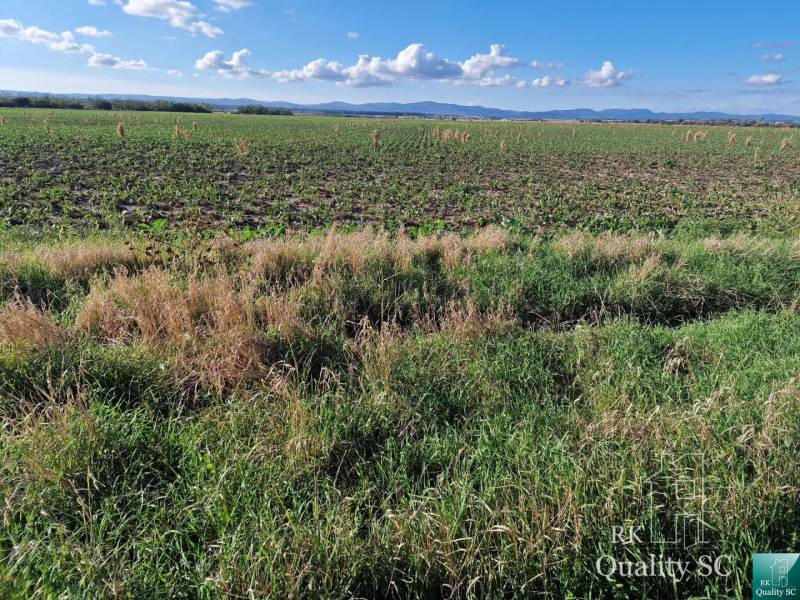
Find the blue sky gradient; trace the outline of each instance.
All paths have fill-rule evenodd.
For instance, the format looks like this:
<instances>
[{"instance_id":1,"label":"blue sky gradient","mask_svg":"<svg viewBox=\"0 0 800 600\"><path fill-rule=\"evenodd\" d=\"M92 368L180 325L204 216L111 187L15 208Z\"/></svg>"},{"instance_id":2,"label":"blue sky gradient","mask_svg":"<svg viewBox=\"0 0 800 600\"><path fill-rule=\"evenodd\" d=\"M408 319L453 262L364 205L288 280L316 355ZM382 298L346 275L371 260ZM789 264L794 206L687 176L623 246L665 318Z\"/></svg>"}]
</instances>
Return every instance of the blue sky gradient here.
<instances>
[{"instance_id":1,"label":"blue sky gradient","mask_svg":"<svg viewBox=\"0 0 800 600\"><path fill-rule=\"evenodd\" d=\"M798 2L683 1L657 2L520 1L485 3L405 0L402 4L351 1L249 0L6 0L0 7L0 88L55 92L88 93L127 93L205 97L235 97L302 102L341 100L353 102L431 100L529 110L618 107L676 111L717 110L738 113L800 113L800 93L797 86L800 10Z\"/></svg>"}]
</instances>

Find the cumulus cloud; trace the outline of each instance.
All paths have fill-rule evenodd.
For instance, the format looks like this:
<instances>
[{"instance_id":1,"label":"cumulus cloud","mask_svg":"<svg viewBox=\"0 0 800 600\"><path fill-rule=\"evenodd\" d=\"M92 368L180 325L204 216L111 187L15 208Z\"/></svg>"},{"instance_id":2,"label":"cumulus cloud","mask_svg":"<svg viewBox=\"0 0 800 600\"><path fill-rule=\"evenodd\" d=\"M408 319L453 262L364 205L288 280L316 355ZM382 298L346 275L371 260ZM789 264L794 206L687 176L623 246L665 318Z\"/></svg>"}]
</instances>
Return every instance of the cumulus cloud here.
<instances>
[{"instance_id":1,"label":"cumulus cloud","mask_svg":"<svg viewBox=\"0 0 800 600\"><path fill-rule=\"evenodd\" d=\"M215 71L220 76L229 79L244 79L255 76L269 76L269 71L249 68L246 64L246 60L251 54L250 49L242 49L232 54L231 60L226 60L223 51L211 51L206 54L195 62L195 69L199 71Z\"/></svg>"},{"instance_id":2,"label":"cumulus cloud","mask_svg":"<svg viewBox=\"0 0 800 600\"><path fill-rule=\"evenodd\" d=\"M187 0L127 0L127 4L122 7L124 12L134 16L147 17L167 21L172 27L188 31L192 33L200 33L214 39L223 34L223 30L201 19L202 15L195 5Z\"/></svg>"},{"instance_id":3,"label":"cumulus cloud","mask_svg":"<svg viewBox=\"0 0 800 600\"><path fill-rule=\"evenodd\" d=\"M7 37L35 44L43 45L53 51L72 53L85 53L94 52L94 48L90 45L76 42L73 33L68 31L59 34L45 30L35 26L25 27L15 19L0 20L0 37Z\"/></svg>"},{"instance_id":4,"label":"cumulus cloud","mask_svg":"<svg viewBox=\"0 0 800 600\"><path fill-rule=\"evenodd\" d=\"M581 81L585 84L592 87L611 87L621 85L621 82L632 77L632 71L619 71L610 60L605 60L602 64L601 68L597 70L590 70Z\"/></svg>"},{"instance_id":5,"label":"cumulus cloud","mask_svg":"<svg viewBox=\"0 0 800 600\"><path fill-rule=\"evenodd\" d=\"M457 77L461 74L461 66L457 63L437 56L432 52L428 51L423 44L413 43L400 52L396 58L385 61L370 61L375 73L390 77L430 80L446 79Z\"/></svg>"},{"instance_id":6,"label":"cumulus cloud","mask_svg":"<svg viewBox=\"0 0 800 600\"><path fill-rule=\"evenodd\" d=\"M772 86L781 84L783 79L782 75L777 73L767 73L765 74L760 74L754 75L745 80L747 84L758 86Z\"/></svg>"},{"instance_id":7,"label":"cumulus cloud","mask_svg":"<svg viewBox=\"0 0 800 600\"><path fill-rule=\"evenodd\" d=\"M346 34L348 39L358 39L360 36L358 32L355 32L351 31Z\"/></svg>"},{"instance_id":8,"label":"cumulus cloud","mask_svg":"<svg viewBox=\"0 0 800 600\"><path fill-rule=\"evenodd\" d=\"M475 80L490 79L494 78L495 69L504 69L516 67L524 64L519 59L503 55L504 47L499 44L491 44L489 54L483 54L479 53L472 56L461 64L462 74L465 79Z\"/></svg>"},{"instance_id":9,"label":"cumulus cloud","mask_svg":"<svg viewBox=\"0 0 800 600\"><path fill-rule=\"evenodd\" d=\"M519 59L504 55L502 45L493 44L487 54L478 53L463 62L459 62L437 56L420 43L414 43L399 52L395 58L385 59L375 56L361 55L355 64L348 66L321 58L313 61L301 68L276 72L272 77L281 82L297 82L313 80L328 81L341 85L356 87L389 86L404 80L419 80L442 81L461 84L475 84L485 86L515 85L517 80L507 75L498 76L495 71L523 65Z\"/></svg>"},{"instance_id":10,"label":"cumulus cloud","mask_svg":"<svg viewBox=\"0 0 800 600\"><path fill-rule=\"evenodd\" d=\"M95 53L88 59L88 67L99 68L104 67L113 68L119 70L124 70L145 71L152 70L146 62L142 60L127 60L116 57L109 54L99 53Z\"/></svg>"},{"instance_id":11,"label":"cumulus cloud","mask_svg":"<svg viewBox=\"0 0 800 600\"><path fill-rule=\"evenodd\" d=\"M250 0L214 0L217 6L217 10L224 12L230 12L242 9L248 7L253 6L253 2Z\"/></svg>"},{"instance_id":12,"label":"cumulus cloud","mask_svg":"<svg viewBox=\"0 0 800 600\"><path fill-rule=\"evenodd\" d=\"M179 70L175 69L170 69L166 71L167 75L169 75L178 78L182 78L183 76L183 72Z\"/></svg>"},{"instance_id":13,"label":"cumulus cloud","mask_svg":"<svg viewBox=\"0 0 800 600\"><path fill-rule=\"evenodd\" d=\"M766 53L761 56L761 61L775 62L779 62L783 61L785 57L782 53L770 54Z\"/></svg>"},{"instance_id":14,"label":"cumulus cloud","mask_svg":"<svg viewBox=\"0 0 800 600\"><path fill-rule=\"evenodd\" d=\"M84 26L75 29L74 32L82 36L99 38L104 37L109 37L113 34L109 31L105 30L99 30L93 26Z\"/></svg>"},{"instance_id":15,"label":"cumulus cloud","mask_svg":"<svg viewBox=\"0 0 800 600\"><path fill-rule=\"evenodd\" d=\"M531 83L531 86L536 88L553 87L566 87L569 82L565 78L558 76L550 76L548 75L543 77L534 79Z\"/></svg>"}]
</instances>

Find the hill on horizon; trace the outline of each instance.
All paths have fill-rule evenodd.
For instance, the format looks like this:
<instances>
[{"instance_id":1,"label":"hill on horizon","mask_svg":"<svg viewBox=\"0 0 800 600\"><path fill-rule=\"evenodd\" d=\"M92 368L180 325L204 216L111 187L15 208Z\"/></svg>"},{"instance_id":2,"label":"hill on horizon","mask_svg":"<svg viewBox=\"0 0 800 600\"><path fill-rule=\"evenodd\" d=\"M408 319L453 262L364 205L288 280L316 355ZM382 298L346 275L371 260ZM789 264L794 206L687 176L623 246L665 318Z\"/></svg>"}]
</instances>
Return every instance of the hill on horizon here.
<instances>
[{"instance_id":1,"label":"hill on horizon","mask_svg":"<svg viewBox=\"0 0 800 600\"><path fill-rule=\"evenodd\" d=\"M53 94L31 91L19 91L1 90L0 95L9 96L46 96L64 98L87 98L98 99L185 102L206 104L221 110L231 110L248 105L290 109L294 111L331 114L374 115L403 115L428 117L527 120L585 120L618 121L739 121L800 122L800 116L768 113L762 114L739 114L711 111L677 112L658 112L642 108L616 108L600 110L581 108L540 111L525 111L470 105L425 101L407 103L395 102L375 102L358 104L336 101L312 104L304 104L282 101L265 101L246 98L202 98L131 94Z\"/></svg>"}]
</instances>

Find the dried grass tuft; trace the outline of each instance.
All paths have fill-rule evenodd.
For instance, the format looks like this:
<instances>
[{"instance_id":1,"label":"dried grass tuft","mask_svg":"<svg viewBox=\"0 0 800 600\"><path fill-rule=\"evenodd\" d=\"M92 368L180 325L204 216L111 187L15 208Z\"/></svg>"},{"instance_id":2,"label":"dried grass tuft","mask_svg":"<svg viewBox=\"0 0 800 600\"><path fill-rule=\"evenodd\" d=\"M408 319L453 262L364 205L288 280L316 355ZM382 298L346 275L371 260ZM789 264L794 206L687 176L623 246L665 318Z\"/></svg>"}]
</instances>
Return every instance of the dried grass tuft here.
<instances>
[{"instance_id":1,"label":"dried grass tuft","mask_svg":"<svg viewBox=\"0 0 800 600\"><path fill-rule=\"evenodd\" d=\"M380 150L383 144L381 138L380 130L376 129L371 132L371 142L374 150Z\"/></svg>"},{"instance_id":2,"label":"dried grass tuft","mask_svg":"<svg viewBox=\"0 0 800 600\"><path fill-rule=\"evenodd\" d=\"M654 254L658 254L658 244L656 238L652 236L645 236L639 237L607 233L596 237L582 232L578 232L556 239L553 243L555 248L572 258L585 253L594 261L615 262L639 262Z\"/></svg>"},{"instance_id":3,"label":"dried grass tuft","mask_svg":"<svg viewBox=\"0 0 800 600\"><path fill-rule=\"evenodd\" d=\"M519 326L519 322L512 308L505 305L501 305L495 308L491 308L485 311L481 311L473 299L468 299L464 301L452 301L446 306L439 324L440 330L460 337L467 338L504 333Z\"/></svg>"},{"instance_id":4,"label":"dried grass tuft","mask_svg":"<svg viewBox=\"0 0 800 600\"><path fill-rule=\"evenodd\" d=\"M269 322L288 335L299 323L299 308L290 304L285 305L281 314L277 299L257 301L254 287L237 288L234 281L224 273L205 278L192 277L184 287L170 273L160 269L152 268L133 278L121 270L107 285L93 288L76 319L75 328L78 332L114 343L140 342L155 349L176 353L176 373L186 383L211 387L220 391L265 374L267 369L267 347L258 333L258 322Z\"/></svg>"},{"instance_id":5,"label":"dried grass tuft","mask_svg":"<svg viewBox=\"0 0 800 600\"><path fill-rule=\"evenodd\" d=\"M725 253L743 256L752 255L760 255L773 252L776 246L769 240L756 238L740 233L727 238L722 239L714 237L703 240L703 247L705 251L711 254L721 254Z\"/></svg>"},{"instance_id":6,"label":"dried grass tuft","mask_svg":"<svg viewBox=\"0 0 800 600\"><path fill-rule=\"evenodd\" d=\"M4 305L0 311L0 346L7 345L17 347L34 347L40 349L47 349L58 345L63 342L65 338L63 330L55 323L49 317L43 310L37 307L28 298L15 297Z\"/></svg>"},{"instance_id":7,"label":"dried grass tuft","mask_svg":"<svg viewBox=\"0 0 800 600\"><path fill-rule=\"evenodd\" d=\"M240 138L235 141L234 147L234 151L236 155L239 159L242 159L249 155L252 146L252 142L248 139L244 138Z\"/></svg>"},{"instance_id":8,"label":"dried grass tuft","mask_svg":"<svg viewBox=\"0 0 800 600\"><path fill-rule=\"evenodd\" d=\"M191 317L187 302L181 300L181 293L174 284L170 273L152 267L139 276L130 276L125 269L120 270L105 288L99 285L93 286L87 299L76 318L75 327L77 331L112 342L126 342L136 338L151 346L162 346L167 342L180 343L191 330Z\"/></svg>"},{"instance_id":9,"label":"dried grass tuft","mask_svg":"<svg viewBox=\"0 0 800 600\"><path fill-rule=\"evenodd\" d=\"M140 265L143 261L138 252L130 245L122 244L102 243L104 244L82 244L39 248L35 253L47 269L51 272L66 278L71 278L90 275L100 270L122 267L133 268Z\"/></svg>"}]
</instances>

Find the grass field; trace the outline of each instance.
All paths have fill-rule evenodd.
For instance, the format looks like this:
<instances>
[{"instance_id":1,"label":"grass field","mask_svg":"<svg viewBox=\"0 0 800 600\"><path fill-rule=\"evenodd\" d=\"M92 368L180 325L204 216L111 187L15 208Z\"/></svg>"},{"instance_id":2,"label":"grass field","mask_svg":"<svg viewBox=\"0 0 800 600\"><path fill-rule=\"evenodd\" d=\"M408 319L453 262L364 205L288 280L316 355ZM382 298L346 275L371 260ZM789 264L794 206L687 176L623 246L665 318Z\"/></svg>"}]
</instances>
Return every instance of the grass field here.
<instances>
[{"instance_id":1,"label":"grass field","mask_svg":"<svg viewBox=\"0 0 800 600\"><path fill-rule=\"evenodd\" d=\"M0 295L0 500L0 597L234 598L748 598L752 552L793 552L800 546L800 161L790 130L738 128L732 144L726 127L463 122L6 110L0 130ZM679 580L598 572L597 559L646 560L651 552L696 563L706 556L722 557L725 574L690 569ZM702 515L704 544L672 546L676 515ZM662 542L615 544L614 528L641 523ZM686 481L702 483L702 493L684 493Z\"/></svg>"}]
</instances>

